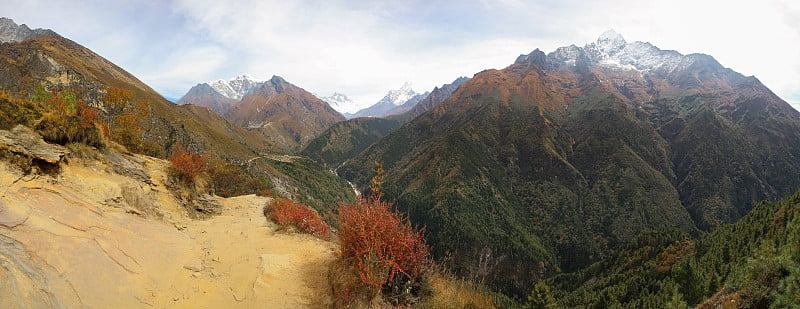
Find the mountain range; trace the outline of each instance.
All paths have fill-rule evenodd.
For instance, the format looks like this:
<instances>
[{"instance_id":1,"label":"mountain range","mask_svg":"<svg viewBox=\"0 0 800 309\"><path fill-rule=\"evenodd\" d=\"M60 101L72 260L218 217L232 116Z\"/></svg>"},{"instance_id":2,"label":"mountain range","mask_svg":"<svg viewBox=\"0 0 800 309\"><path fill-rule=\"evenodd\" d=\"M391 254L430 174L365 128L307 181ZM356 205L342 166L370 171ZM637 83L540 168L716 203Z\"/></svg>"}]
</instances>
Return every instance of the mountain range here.
<instances>
[{"instance_id":1,"label":"mountain range","mask_svg":"<svg viewBox=\"0 0 800 309\"><path fill-rule=\"evenodd\" d=\"M350 118L365 117L384 117L405 112L429 95L429 92L423 93L418 93L413 90L410 83L405 83L401 88L389 91L383 98L373 105L357 112Z\"/></svg>"},{"instance_id":2,"label":"mountain range","mask_svg":"<svg viewBox=\"0 0 800 309\"><path fill-rule=\"evenodd\" d=\"M232 167L223 178L231 188L255 183L326 214L335 214L340 203L353 201L355 191L345 179L368 193L377 161L385 169L382 196L415 225L425 226L425 236L435 260L461 278L481 283L518 300L547 293L540 286L550 284L561 306L664 307L673 296L687 304L720 304L731 298L758 308L770 303L791 304L797 285L796 211L799 196L757 206L760 201L780 199L800 189L800 114L756 79L726 68L709 55L664 50L646 42L629 42L612 30L583 46L569 45L546 54L537 48L500 70L486 70L420 94L406 84L348 120L340 112L352 103L343 93L322 99L276 75L261 81L247 75L195 85L174 105L131 74L92 51L49 30L29 28L2 17L0 24L0 114L3 130L21 123L42 133L42 123L56 113L90 107L103 117L113 108L115 89L127 91L143 106L140 137L147 155L165 157L181 146L210 158L214 164ZM118 152L134 160L135 145L71 145L110 159ZM88 106L63 104L65 111L52 111L60 102L36 99L43 93L69 93ZM0 159L20 161L3 150ZM157 190L174 190L165 184Z\"/></svg>"},{"instance_id":3,"label":"mountain range","mask_svg":"<svg viewBox=\"0 0 800 309\"><path fill-rule=\"evenodd\" d=\"M175 103L180 105L189 104L206 107L223 116L233 105L239 101L246 95L250 94L263 85L264 82L253 78L245 74L227 81L222 79L212 82L198 84L194 86L182 97Z\"/></svg>"},{"instance_id":4,"label":"mountain range","mask_svg":"<svg viewBox=\"0 0 800 309\"><path fill-rule=\"evenodd\" d=\"M293 151L301 149L312 139L337 122L345 120L345 118L326 103L305 90L287 82L282 77L274 76L269 80L250 94L243 97L241 101L235 104L225 115L230 121L243 127L261 132L265 136Z\"/></svg>"},{"instance_id":5,"label":"mountain range","mask_svg":"<svg viewBox=\"0 0 800 309\"><path fill-rule=\"evenodd\" d=\"M193 105L176 105L170 102L129 73L88 49L51 31L40 31L40 36L14 43L0 43L0 89L20 100L30 100L40 87L54 91L65 90L75 93L89 105L104 108L109 88L115 88L130 92L136 101L145 102L148 109L146 120L141 121L144 129L141 135L150 155L166 156L179 145L212 158L220 158L236 167L239 180L262 180L286 196L301 200L314 207L325 209L341 201L353 198L353 193L345 181L332 175L313 161L300 159L288 162L274 159L276 155L291 153L286 148L296 144L295 137L308 132L300 130L290 133L277 130L280 138L267 137L258 130L249 130L228 120L204 107ZM274 87L264 92L277 93L277 87L286 98L314 97L277 78L273 78L272 82L265 82L263 87ZM344 119L337 112L327 110L336 119L330 123ZM316 98L312 105L329 107ZM262 96L253 93L251 101L260 101ZM15 121L27 121L18 117L5 125L13 126ZM313 127L319 123L311 122L300 128ZM268 113L273 107L257 107ZM270 119L272 115L264 113L263 119ZM22 30L10 29L16 33ZM283 126L273 124L277 129ZM26 26L16 26L24 30ZM300 100L291 102L306 103Z\"/></svg>"},{"instance_id":6,"label":"mountain range","mask_svg":"<svg viewBox=\"0 0 800 309\"><path fill-rule=\"evenodd\" d=\"M176 104L191 104L208 108L223 116L229 121L249 130L259 132L285 149L294 151L302 148L312 139L335 123L346 119L325 102L301 88L289 83L279 76L274 76L268 81L257 80L246 74L227 81L223 80L198 84L190 89Z\"/></svg>"},{"instance_id":7,"label":"mountain range","mask_svg":"<svg viewBox=\"0 0 800 309\"><path fill-rule=\"evenodd\" d=\"M337 123L310 142L301 153L329 167L337 167L346 161L355 156L380 139L393 132L402 125L440 104L452 94L458 87L470 78L460 77L451 83L436 87L422 100L417 102L413 107L399 114L390 114L386 119L378 117L367 117L355 118L342 122ZM394 110L398 112L410 103L397 106ZM413 102L413 99L406 102Z\"/></svg>"},{"instance_id":8,"label":"mountain range","mask_svg":"<svg viewBox=\"0 0 800 309\"><path fill-rule=\"evenodd\" d=\"M339 112L347 118L352 118L353 114L360 110L357 103L353 101L346 95L341 93L336 92L329 96L325 96L315 95L316 96L330 105L331 107Z\"/></svg>"},{"instance_id":9,"label":"mountain range","mask_svg":"<svg viewBox=\"0 0 800 309\"><path fill-rule=\"evenodd\" d=\"M779 198L800 188L800 114L753 77L746 77L722 66L710 56L662 50L646 42L629 43L611 30L583 47L567 46L547 54L539 50L521 56L506 69L482 71L458 88L449 98L346 161L338 173L364 187L372 176L372 162L382 162L387 174L385 192L417 224L425 225L437 259L449 258L451 268L466 277L483 280L511 295L524 295L538 276L581 269L628 243L645 229L678 229L693 235L737 220L761 200Z\"/></svg>"},{"instance_id":10,"label":"mountain range","mask_svg":"<svg viewBox=\"0 0 800 309\"><path fill-rule=\"evenodd\" d=\"M414 104L410 104L411 100L388 113L386 118L396 120L402 123L408 122L419 116L425 112L440 104L450 96L455 90L469 79L468 77L460 77L450 83L442 85L441 87L436 87L431 91L421 100Z\"/></svg>"}]
</instances>

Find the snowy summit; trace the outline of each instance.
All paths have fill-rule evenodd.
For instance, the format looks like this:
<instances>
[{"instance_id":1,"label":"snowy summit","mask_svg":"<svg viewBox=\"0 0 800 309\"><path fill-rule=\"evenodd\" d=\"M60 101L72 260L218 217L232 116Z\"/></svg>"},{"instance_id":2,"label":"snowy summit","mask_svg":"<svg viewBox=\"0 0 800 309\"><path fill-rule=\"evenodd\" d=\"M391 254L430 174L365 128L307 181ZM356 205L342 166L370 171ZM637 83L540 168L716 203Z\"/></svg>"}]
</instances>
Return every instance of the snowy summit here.
<instances>
[{"instance_id":1,"label":"snowy summit","mask_svg":"<svg viewBox=\"0 0 800 309\"><path fill-rule=\"evenodd\" d=\"M332 95L328 96L323 96L316 94L314 95L327 103L335 110L340 113L344 115L353 114L362 108L359 104L353 101L346 95L335 91Z\"/></svg>"},{"instance_id":2,"label":"snowy summit","mask_svg":"<svg viewBox=\"0 0 800 309\"><path fill-rule=\"evenodd\" d=\"M244 74L227 81L222 79L208 83L215 91L224 96L231 99L238 100L242 99L244 96L253 92L265 82L265 81L256 79L247 74Z\"/></svg>"},{"instance_id":3,"label":"snowy summit","mask_svg":"<svg viewBox=\"0 0 800 309\"><path fill-rule=\"evenodd\" d=\"M629 43L618 33L613 30L609 30L602 33L595 42L587 44L583 48L573 45L559 48L547 55L537 49L529 55L522 55L517 58L517 63L524 62L543 62L551 66L575 66L579 63L584 63L588 65L597 65L611 69L626 70L635 70L643 72L671 72L680 65L685 56L673 50L662 50L650 43L637 41Z\"/></svg>"},{"instance_id":4,"label":"snowy summit","mask_svg":"<svg viewBox=\"0 0 800 309\"><path fill-rule=\"evenodd\" d=\"M396 106L402 105L410 99L418 94L413 90L410 82L405 82L401 88L394 90L390 90L387 94L378 104L382 102L388 102Z\"/></svg>"}]
</instances>

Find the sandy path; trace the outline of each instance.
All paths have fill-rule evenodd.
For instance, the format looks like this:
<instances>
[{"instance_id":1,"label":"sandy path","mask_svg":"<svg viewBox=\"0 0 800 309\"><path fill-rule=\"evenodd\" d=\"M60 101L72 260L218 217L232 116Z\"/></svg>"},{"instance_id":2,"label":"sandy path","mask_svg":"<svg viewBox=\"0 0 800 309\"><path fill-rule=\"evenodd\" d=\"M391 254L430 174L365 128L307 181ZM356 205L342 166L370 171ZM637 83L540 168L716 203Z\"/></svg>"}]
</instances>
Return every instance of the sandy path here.
<instances>
[{"instance_id":1,"label":"sandy path","mask_svg":"<svg viewBox=\"0 0 800 309\"><path fill-rule=\"evenodd\" d=\"M331 243L319 240L307 235L289 235L275 232L275 225L267 223L263 216L261 206L254 207L252 196L221 200L226 209L224 214L205 221L197 221L185 230L188 235L197 241L202 252L201 259L193 262L197 265L186 267L192 270L192 281L180 291L188 297L175 303L178 307L197 308L221 308L233 305L250 308L316 308L325 307L329 302L327 278L328 265L333 258L333 247Z\"/></svg>"},{"instance_id":2,"label":"sandy path","mask_svg":"<svg viewBox=\"0 0 800 309\"><path fill-rule=\"evenodd\" d=\"M191 220L163 184L165 164L162 160L147 159L137 164L153 179L153 184L115 173L105 166L70 164L57 180L41 177L24 177L0 163L0 308L324 308L330 303L327 279L328 266L334 258L334 245L307 235L289 235L275 231L276 227L265 219L261 211L268 199L254 196L220 199L223 206L222 214L206 220ZM146 218L132 213L137 209L145 212L156 211Z\"/></svg>"}]
</instances>

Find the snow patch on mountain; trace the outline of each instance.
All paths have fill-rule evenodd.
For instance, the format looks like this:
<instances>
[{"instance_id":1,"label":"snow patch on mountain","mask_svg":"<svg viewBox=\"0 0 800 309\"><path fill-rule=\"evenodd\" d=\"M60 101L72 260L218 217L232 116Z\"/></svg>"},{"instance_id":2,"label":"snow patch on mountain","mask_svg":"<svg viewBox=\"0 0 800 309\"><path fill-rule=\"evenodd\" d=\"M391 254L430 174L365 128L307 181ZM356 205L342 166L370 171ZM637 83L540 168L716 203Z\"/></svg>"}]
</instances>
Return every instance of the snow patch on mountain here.
<instances>
[{"instance_id":1,"label":"snow patch on mountain","mask_svg":"<svg viewBox=\"0 0 800 309\"><path fill-rule=\"evenodd\" d=\"M332 95L328 96L322 96L318 94L313 94L330 105L333 109L342 114L346 116L354 114L361 109L365 107L364 105L353 101L346 95L335 91Z\"/></svg>"},{"instance_id":2,"label":"snow patch on mountain","mask_svg":"<svg viewBox=\"0 0 800 309\"><path fill-rule=\"evenodd\" d=\"M390 90L382 99L370 107L362 109L353 115L355 117L384 117L393 113L392 111L405 105L410 108L415 104L424 99L429 93L417 93L412 88L411 83L406 82L398 89Z\"/></svg>"},{"instance_id":3,"label":"snow patch on mountain","mask_svg":"<svg viewBox=\"0 0 800 309\"><path fill-rule=\"evenodd\" d=\"M605 67L626 70L636 70L646 72L653 72L657 71L670 72L676 69L685 56L673 50L662 50L649 43L637 41L632 43L627 43L621 35L612 30L608 30L599 36L596 42L587 44L583 49L591 62Z\"/></svg>"},{"instance_id":4,"label":"snow patch on mountain","mask_svg":"<svg viewBox=\"0 0 800 309\"><path fill-rule=\"evenodd\" d=\"M530 54L518 56L517 63L533 63L541 66L552 67L566 66L571 67L580 65L597 66L615 70L635 70L645 73L668 73L678 69L681 65L685 65L686 56L672 50L662 50L650 43L637 41L629 43L618 33L612 30L608 30L600 35L597 40L582 47L572 45L559 48L545 56L543 52L536 50Z\"/></svg>"},{"instance_id":5,"label":"snow patch on mountain","mask_svg":"<svg viewBox=\"0 0 800 309\"><path fill-rule=\"evenodd\" d=\"M419 94L412 89L411 83L405 82L401 88L394 90L390 90L384 98L377 103L387 102L397 106L403 105L409 100Z\"/></svg>"},{"instance_id":6,"label":"snow patch on mountain","mask_svg":"<svg viewBox=\"0 0 800 309\"><path fill-rule=\"evenodd\" d=\"M230 99L239 100L245 96L253 92L264 84L264 80L258 80L247 74L244 74L227 81L222 79L207 83L210 87L220 94Z\"/></svg>"}]
</instances>

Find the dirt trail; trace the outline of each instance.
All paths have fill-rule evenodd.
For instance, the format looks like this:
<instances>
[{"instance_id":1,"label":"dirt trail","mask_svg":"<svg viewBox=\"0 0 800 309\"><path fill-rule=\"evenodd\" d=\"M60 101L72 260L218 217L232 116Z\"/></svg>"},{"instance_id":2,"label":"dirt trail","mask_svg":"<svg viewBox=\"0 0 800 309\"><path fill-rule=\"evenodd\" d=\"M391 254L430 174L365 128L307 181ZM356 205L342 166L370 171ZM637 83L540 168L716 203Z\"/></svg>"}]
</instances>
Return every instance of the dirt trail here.
<instances>
[{"instance_id":1,"label":"dirt trail","mask_svg":"<svg viewBox=\"0 0 800 309\"><path fill-rule=\"evenodd\" d=\"M276 227L264 218L261 208L269 199L254 196L220 199L222 214L206 220L191 220L165 185L165 161L142 157L127 157L126 161L142 170L153 182L149 184L129 175L123 176L106 164L68 164L57 178L24 176L0 162L0 301L0 308L318 308L330 304L327 277L328 266L334 258L334 244L305 235L289 235L276 231Z\"/></svg>"},{"instance_id":2,"label":"dirt trail","mask_svg":"<svg viewBox=\"0 0 800 309\"><path fill-rule=\"evenodd\" d=\"M191 296L181 303L193 308L203 307L212 308L229 307L233 300L244 307L280 308L325 307L329 302L327 277L328 265L333 258L333 245L306 235L288 235L275 232L274 225L265 223L260 204L253 205L254 196L221 200L227 209L224 214L205 221L196 222L186 229L186 233L196 240L202 252L201 265L189 266L193 271L191 283L184 288L184 293Z\"/></svg>"}]
</instances>

